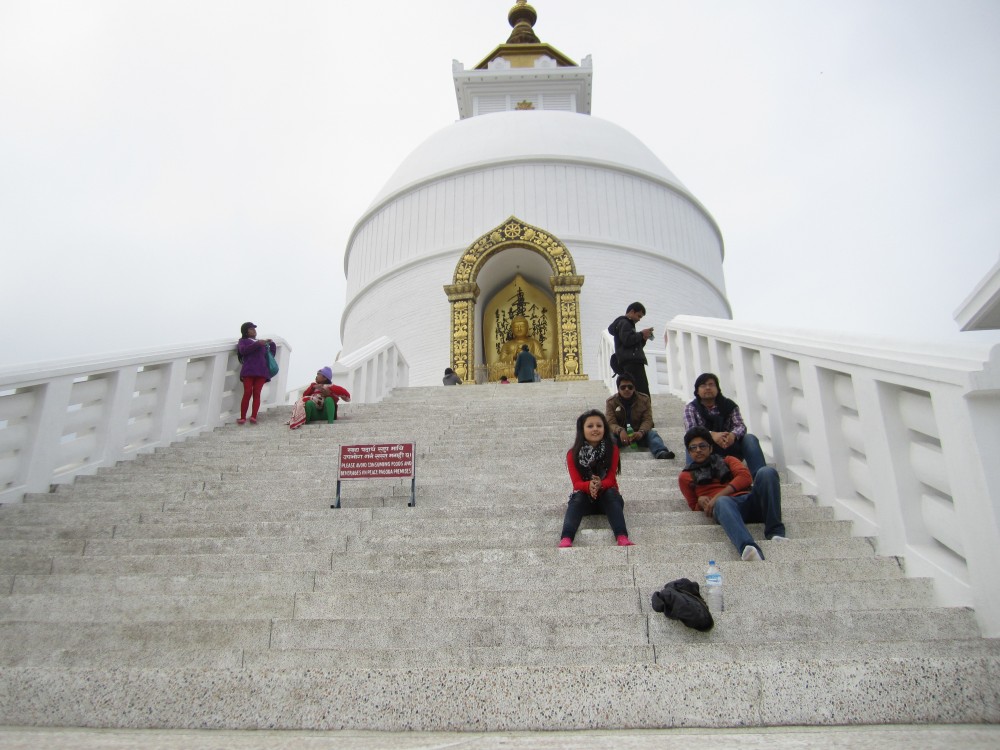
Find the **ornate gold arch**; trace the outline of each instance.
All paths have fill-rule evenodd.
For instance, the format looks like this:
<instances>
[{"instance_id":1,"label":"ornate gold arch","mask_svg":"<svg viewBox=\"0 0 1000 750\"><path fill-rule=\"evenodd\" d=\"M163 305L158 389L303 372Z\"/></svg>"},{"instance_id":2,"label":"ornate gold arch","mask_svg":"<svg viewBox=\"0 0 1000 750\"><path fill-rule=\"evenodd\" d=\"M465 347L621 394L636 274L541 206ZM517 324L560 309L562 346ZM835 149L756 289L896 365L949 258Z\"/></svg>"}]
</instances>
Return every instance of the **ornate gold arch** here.
<instances>
[{"instance_id":1,"label":"ornate gold arch","mask_svg":"<svg viewBox=\"0 0 1000 750\"><path fill-rule=\"evenodd\" d=\"M512 216L476 240L463 254L456 266L452 284L443 287L451 306L451 350L452 368L466 382L474 382L475 350L475 307L480 291L476 279L485 262L498 253L513 247L525 248L534 251L547 260L553 272L549 282L555 296L559 347L558 371L555 380L584 380L588 377L581 372L580 319L579 294L585 278L576 274L575 263L566 246L556 238Z\"/></svg>"}]
</instances>

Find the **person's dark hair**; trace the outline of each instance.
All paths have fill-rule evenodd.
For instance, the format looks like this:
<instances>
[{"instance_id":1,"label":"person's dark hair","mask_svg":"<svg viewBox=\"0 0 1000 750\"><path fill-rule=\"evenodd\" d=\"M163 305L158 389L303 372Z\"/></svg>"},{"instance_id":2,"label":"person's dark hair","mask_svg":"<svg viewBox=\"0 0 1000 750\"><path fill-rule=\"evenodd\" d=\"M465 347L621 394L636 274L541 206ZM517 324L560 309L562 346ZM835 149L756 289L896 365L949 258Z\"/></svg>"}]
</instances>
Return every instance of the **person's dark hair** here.
<instances>
[{"instance_id":1,"label":"person's dark hair","mask_svg":"<svg viewBox=\"0 0 1000 750\"><path fill-rule=\"evenodd\" d=\"M576 424L576 436L574 444L572 448L572 456L576 460L582 447L586 441L584 434L584 424L589 417L596 416L600 418L604 427L604 435L602 441L605 445L605 463L610 461L613 453L614 443L605 414L599 410L592 409L585 412L578 417ZM621 474L621 461L619 460L616 473ZM607 463L597 468L603 472L607 467Z\"/></svg>"},{"instance_id":2,"label":"person's dark hair","mask_svg":"<svg viewBox=\"0 0 1000 750\"><path fill-rule=\"evenodd\" d=\"M529 349L528 345L527 344L523 344L521 348L522 351L528 351Z\"/></svg>"},{"instance_id":3,"label":"person's dark hair","mask_svg":"<svg viewBox=\"0 0 1000 750\"><path fill-rule=\"evenodd\" d=\"M692 440L701 436L711 447L713 444L713 440L710 432L707 428L700 426L695 426L686 432L683 439L683 443L686 449Z\"/></svg>"},{"instance_id":4,"label":"person's dark hair","mask_svg":"<svg viewBox=\"0 0 1000 750\"><path fill-rule=\"evenodd\" d=\"M626 313L635 311L641 313L644 317L646 314L646 310L644 306L641 302L636 301L630 304L627 308Z\"/></svg>"},{"instance_id":5,"label":"person's dark hair","mask_svg":"<svg viewBox=\"0 0 1000 750\"><path fill-rule=\"evenodd\" d=\"M444 374L445 376L449 375L454 374L454 372L452 368L448 367L449 368L445 368Z\"/></svg>"},{"instance_id":6,"label":"person's dark hair","mask_svg":"<svg viewBox=\"0 0 1000 750\"><path fill-rule=\"evenodd\" d=\"M715 382L718 392L719 397L723 396L719 382L719 378L714 373L706 372L698 376L695 381L694 388L694 396L698 399L698 388L705 383L710 380Z\"/></svg>"},{"instance_id":7,"label":"person's dark hair","mask_svg":"<svg viewBox=\"0 0 1000 750\"><path fill-rule=\"evenodd\" d=\"M247 338L248 332L249 329L255 327L253 323L249 322L246 322L241 325L241 338Z\"/></svg>"},{"instance_id":8,"label":"person's dark hair","mask_svg":"<svg viewBox=\"0 0 1000 750\"><path fill-rule=\"evenodd\" d=\"M620 387L623 382L627 382L635 385L635 380L633 376L626 372L618 376L616 383L616 387L620 388Z\"/></svg>"}]
</instances>

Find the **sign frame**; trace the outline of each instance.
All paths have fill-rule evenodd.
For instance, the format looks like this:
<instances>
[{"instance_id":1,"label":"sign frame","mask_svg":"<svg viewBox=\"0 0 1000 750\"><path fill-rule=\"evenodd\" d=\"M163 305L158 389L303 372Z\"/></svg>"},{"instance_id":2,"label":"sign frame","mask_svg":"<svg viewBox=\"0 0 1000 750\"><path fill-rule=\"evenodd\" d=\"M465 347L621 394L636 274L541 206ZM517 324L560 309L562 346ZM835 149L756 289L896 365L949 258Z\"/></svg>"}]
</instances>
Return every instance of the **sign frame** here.
<instances>
[{"instance_id":1,"label":"sign frame","mask_svg":"<svg viewBox=\"0 0 1000 750\"><path fill-rule=\"evenodd\" d=\"M365 479L388 479L411 478L410 500L407 507L415 507L416 453L416 442L394 442L388 443L341 445L340 449L335 504L331 504L331 509L341 509L341 482Z\"/></svg>"}]
</instances>

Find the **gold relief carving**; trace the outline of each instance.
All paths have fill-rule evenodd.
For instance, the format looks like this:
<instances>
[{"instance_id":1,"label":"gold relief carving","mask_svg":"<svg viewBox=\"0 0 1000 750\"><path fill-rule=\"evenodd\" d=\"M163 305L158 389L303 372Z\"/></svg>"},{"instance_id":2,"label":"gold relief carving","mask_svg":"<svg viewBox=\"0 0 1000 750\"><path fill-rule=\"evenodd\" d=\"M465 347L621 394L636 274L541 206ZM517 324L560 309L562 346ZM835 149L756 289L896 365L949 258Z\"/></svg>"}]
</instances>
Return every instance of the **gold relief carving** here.
<instances>
[{"instance_id":1,"label":"gold relief carving","mask_svg":"<svg viewBox=\"0 0 1000 750\"><path fill-rule=\"evenodd\" d=\"M548 378L558 371L558 316L553 295L525 279L520 273L515 273L514 278L505 286L496 291L491 298L482 303L482 318L483 362L486 366L487 380L492 383L503 374L510 375L513 370L513 363L525 344L536 358L539 373L549 372Z\"/></svg>"},{"instance_id":2,"label":"gold relief carving","mask_svg":"<svg viewBox=\"0 0 1000 750\"><path fill-rule=\"evenodd\" d=\"M585 277L577 274L572 257L565 245L543 231L511 216L504 222L476 240L462 256L456 266L452 284L443 287L453 307L452 336L453 369L468 383L467 375L474 371L475 347L475 330L474 317L479 290L475 279L481 267L493 255L509 247L523 247L534 251L546 259L555 274L550 279L550 286L556 298L556 326L554 344L558 344L557 350L550 353L549 357L555 357L553 374L557 380L587 380L586 374L581 374L579 294ZM464 316L459 322L459 308Z\"/></svg>"},{"instance_id":3,"label":"gold relief carving","mask_svg":"<svg viewBox=\"0 0 1000 750\"><path fill-rule=\"evenodd\" d=\"M575 268L570 254L564 245L537 228L531 226L512 216L499 226L477 239L462 257L457 265L453 279L453 285L472 282L479 268L492 254L509 246L525 246L536 251L548 261L557 276L571 276L575 274Z\"/></svg>"}]
</instances>

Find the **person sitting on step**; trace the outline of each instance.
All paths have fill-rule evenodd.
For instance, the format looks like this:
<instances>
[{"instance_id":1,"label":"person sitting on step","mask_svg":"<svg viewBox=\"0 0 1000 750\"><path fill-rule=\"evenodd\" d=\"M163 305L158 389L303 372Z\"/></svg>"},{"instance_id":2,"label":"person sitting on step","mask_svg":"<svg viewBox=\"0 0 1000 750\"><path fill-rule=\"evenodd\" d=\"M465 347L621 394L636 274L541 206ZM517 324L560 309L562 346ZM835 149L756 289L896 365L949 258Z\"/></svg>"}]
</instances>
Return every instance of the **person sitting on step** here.
<instances>
[{"instance_id":1,"label":"person sitting on step","mask_svg":"<svg viewBox=\"0 0 1000 750\"><path fill-rule=\"evenodd\" d=\"M618 393L607 399L605 413L612 434L620 447L628 447L633 444L648 448L650 453L657 459L673 459L676 455L667 448L664 442L653 427L653 419L651 399L648 395L637 392L633 377L626 373L617 378ZM630 437L627 428L630 424L634 431Z\"/></svg>"},{"instance_id":2,"label":"person sitting on step","mask_svg":"<svg viewBox=\"0 0 1000 750\"><path fill-rule=\"evenodd\" d=\"M309 422L317 421L321 416L326 418L327 423L333 424L337 417L337 406L339 399L349 403L351 399L349 392L345 389L332 383L332 368L324 367L318 371L314 382L305 389L301 398L296 402L289 425L290 429L296 429Z\"/></svg>"},{"instance_id":3,"label":"person sitting on step","mask_svg":"<svg viewBox=\"0 0 1000 750\"><path fill-rule=\"evenodd\" d=\"M747 528L746 523L764 523L765 537L770 540L782 541L786 539L782 518L780 484L777 472L773 467L762 467L755 478L751 478L750 471L736 458L713 453L712 435L705 427L694 427L685 434L684 443L691 460L678 477L679 487L691 510L700 511L720 524L744 561L760 561L764 559L762 551Z\"/></svg>"},{"instance_id":4,"label":"person sitting on step","mask_svg":"<svg viewBox=\"0 0 1000 750\"><path fill-rule=\"evenodd\" d=\"M732 456L745 461L753 478L766 462L757 437L749 433L740 413L739 406L732 400L722 395L718 377L712 373L704 373L696 377L694 391L695 399L685 405L684 420L685 431L697 426L706 428L710 431L714 452L723 456Z\"/></svg>"},{"instance_id":5,"label":"person sitting on step","mask_svg":"<svg viewBox=\"0 0 1000 750\"><path fill-rule=\"evenodd\" d=\"M623 513L624 501L618 489L617 476L621 470L619 450L612 437L605 416L597 409L584 412L577 420L575 444L567 453L567 463L573 491L570 495L563 525L559 547L571 547L576 533L584 516L598 514L606 515L619 546L631 546Z\"/></svg>"}]
</instances>

